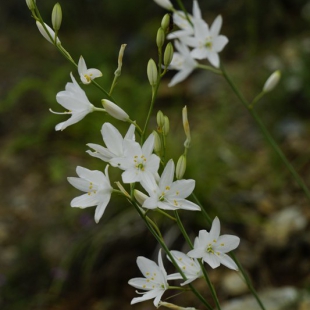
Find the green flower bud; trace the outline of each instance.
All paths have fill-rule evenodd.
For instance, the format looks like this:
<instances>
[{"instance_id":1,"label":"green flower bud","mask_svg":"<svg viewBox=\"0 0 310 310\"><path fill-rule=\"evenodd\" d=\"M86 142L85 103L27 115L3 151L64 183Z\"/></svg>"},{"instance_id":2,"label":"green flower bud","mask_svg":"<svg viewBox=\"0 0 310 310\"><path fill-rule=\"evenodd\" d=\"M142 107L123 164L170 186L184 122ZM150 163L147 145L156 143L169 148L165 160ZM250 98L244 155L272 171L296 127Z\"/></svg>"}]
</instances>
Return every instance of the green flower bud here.
<instances>
[{"instance_id":1,"label":"green flower bud","mask_svg":"<svg viewBox=\"0 0 310 310\"><path fill-rule=\"evenodd\" d=\"M165 31L169 28L170 24L170 20L171 20L170 14L165 14L161 22L161 26L164 31Z\"/></svg>"},{"instance_id":2,"label":"green flower bud","mask_svg":"<svg viewBox=\"0 0 310 310\"><path fill-rule=\"evenodd\" d=\"M181 179L182 179L186 170L186 165L187 159L186 161L186 157L184 154L180 156L177 163L176 168L176 179L180 180Z\"/></svg>"},{"instance_id":3,"label":"green flower bud","mask_svg":"<svg viewBox=\"0 0 310 310\"><path fill-rule=\"evenodd\" d=\"M164 66L167 67L169 66L172 60L173 56L174 50L173 46L171 42L169 42L166 47L165 49L164 56Z\"/></svg>"},{"instance_id":4,"label":"green flower bud","mask_svg":"<svg viewBox=\"0 0 310 310\"><path fill-rule=\"evenodd\" d=\"M157 113L157 122L158 128L159 128L161 129L164 125L164 114L162 113L163 112L159 110Z\"/></svg>"},{"instance_id":5,"label":"green flower bud","mask_svg":"<svg viewBox=\"0 0 310 310\"><path fill-rule=\"evenodd\" d=\"M155 61L152 59L150 59L147 66L147 74L150 85L153 87L157 84L157 80L158 74L157 67Z\"/></svg>"},{"instance_id":6,"label":"green flower bud","mask_svg":"<svg viewBox=\"0 0 310 310\"><path fill-rule=\"evenodd\" d=\"M157 32L156 41L156 43L158 48L161 49L164 44L165 40L165 35L164 30L160 27Z\"/></svg>"},{"instance_id":7,"label":"green flower bud","mask_svg":"<svg viewBox=\"0 0 310 310\"><path fill-rule=\"evenodd\" d=\"M29 9L30 11L31 9L31 11L35 9L35 4L36 0L26 0L26 3Z\"/></svg>"},{"instance_id":8,"label":"green flower bud","mask_svg":"<svg viewBox=\"0 0 310 310\"><path fill-rule=\"evenodd\" d=\"M170 126L169 118L166 116L164 116L164 126L162 127L162 131L165 136L167 136L169 132Z\"/></svg>"},{"instance_id":9,"label":"green flower bud","mask_svg":"<svg viewBox=\"0 0 310 310\"><path fill-rule=\"evenodd\" d=\"M160 156L162 147L161 139L159 134L157 133L159 132L153 131L153 134L155 138L154 145L154 152L159 156Z\"/></svg>"},{"instance_id":10,"label":"green flower bud","mask_svg":"<svg viewBox=\"0 0 310 310\"><path fill-rule=\"evenodd\" d=\"M185 149L186 148L190 148L189 147L191 140L190 129L188 120L187 111L187 107L185 106L182 110L182 114L183 126L186 137L187 138L184 144Z\"/></svg>"},{"instance_id":11,"label":"green flower bud","mask_svg":"<svg viewBox=\"0 0 310 310\"><path fill-rule=\"evenodd\" d=\"M54 6L52 13L52 21L53 29L56 31L58 31L60 28L62 20L62 11L61 7L59 3L56 3Z\"/></svg>"}]
</instances>

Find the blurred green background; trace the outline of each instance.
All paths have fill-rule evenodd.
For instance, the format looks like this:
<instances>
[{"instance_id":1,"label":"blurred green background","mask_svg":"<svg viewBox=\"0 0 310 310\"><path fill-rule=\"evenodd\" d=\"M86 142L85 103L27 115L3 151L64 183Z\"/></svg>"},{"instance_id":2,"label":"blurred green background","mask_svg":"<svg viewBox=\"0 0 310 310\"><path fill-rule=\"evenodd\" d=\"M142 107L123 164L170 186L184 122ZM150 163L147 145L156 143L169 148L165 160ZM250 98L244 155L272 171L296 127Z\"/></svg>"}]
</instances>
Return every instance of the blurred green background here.
<instances>
[{"instance_id":1,"label":"blurred green background","mask_svg":"<svg viewBox=\"0 0 310 310\"><path fill-rule=\"evenodd\" d=\"M86 154L88 142L102 144L100 129L104 121L112 122L125 133L127 126L99 113L88 115L82 122L56 133L53 127L67 117L52 114L47 110L62 111L55 98L56 93L64 89L71 71L77 77L76 69L49 43L40 35L24 1L13 0L0 3L0 60L2 75L0 82L0 130L1 134L0 177L0 309L7 310L31 309L91 309L152 309L152 302L129 306L136 292L126 283L130 278L140 276L135 261L137 256L142 255L156 260L158 250L155 242L136 213L124 199L113 198L99 224L93 221L94 207L83 210L70 208L70 201L80 193L68 184L66 176L75 176L75 166L104 170L104 163ZM310 260L309 203L286 169L266 143L253 121L222 78L208 72L197 71L184 82L170 89L166 85L175 72L169 72L161 85L155 111L160 109L170 118L171 128L167 158L177 159L182 152L184 137L180 110L187 104L193 139L188 159L188 169L185 177L196 179L196 192L212 217L218 215L223 223L223 231L240 235L242 242L237 254L244 265L249 271L258 290L268 287L292 286L305 289L310 287ZM265 81L274 70L280 69L283 77L277 88L258 103L256 109L306 183L310 185L309 166L310 142L310 2L305 0L267 1L223 0L199 0L205 21L210 22L220 13L224 21L221 33L229 37L229 43L219 57L248 100L252 100L260 91ZM143 124L150 99L150 90L146 76L146 64L150 57L156 58L155 36L165 11L150 0L116 1L85 0L69 1L62 0L63 22L59 36L63 45L76 61L82 54L89 67L99 68L104 74L98 83L109 90L116 67L119 48L122 43L127 43L123 64L123 72L114 93L116 99L132 118ZM155 213L155 218L170 241L171 248L181 250L185 243L168 221ZM247 292L234 293L225 287L225 273L223 269L210 272L222 301ZM180 212L192 237L202 228L210 229L197 213ZM54 1L37 1L41 14L49 25ZM102 94L91 85L84 88L91 102L99 107ZM183 304L196 305L189 293L183 297ZM185 6L191 11L192 1L184 1ZM111 172L113 181L119 180L119 175ZM154 116L151 125L155 128Z\"/></svg>"}]
</instances>

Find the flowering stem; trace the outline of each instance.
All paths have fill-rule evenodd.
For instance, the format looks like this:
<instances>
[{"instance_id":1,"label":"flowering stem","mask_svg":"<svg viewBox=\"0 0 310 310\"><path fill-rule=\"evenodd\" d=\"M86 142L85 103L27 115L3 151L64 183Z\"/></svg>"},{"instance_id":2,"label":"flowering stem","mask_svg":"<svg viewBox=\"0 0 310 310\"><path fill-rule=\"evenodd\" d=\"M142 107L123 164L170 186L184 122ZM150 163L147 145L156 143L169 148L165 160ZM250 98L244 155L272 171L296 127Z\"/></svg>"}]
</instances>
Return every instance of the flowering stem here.
<instances>
[{"instance_id":1,"label":"flowering stem","mask_svg":"<svg viewBox=\"0 0 310 310\"><path fill-rule=\"evenodd\" d=\"M200 261L202 260L198 260L205 279L210 289L214 300L216 304L217 309L219 310L221 309L219 301L215 290L214 287L209 278L202 262ZM193 249L193 245L185 229L177 211L174 211L178 226L180 230L191 249Z\"/></svg>"},{"instance_id":2,"label":"flowering stem","mask_svg":"<svg viewBox=\"0 0 310 310\"><path fill-rule=\"evenodd\" d=\"M133 204L140 216L144 221L147 227L154 237L164 250L173 264L177 269L182 276L184 280L188 280L187 279L184 273L180 267L179 267L170 251L166 245L161 235L158 234L157 230L159 231L158 227L155 231L153 226L149 224L142 211L138 205L134 200L131 200L132 205ZM205 305L208 310L213 310L213 309L199 292L195 289L191 283L188 284L192 291L201 302Z\"/></svg>"},{"instance_id":3,"label":"flowering stem","mask_svg":"<svg viewBox=\"0 0 310 310\"><path fill-rule=\"evenodd\" d=\"M305 194L310 202L310 192L308 188L300 176L292 165L282 151L265 126L256 112L253 108L253 104L249 104L237 88L226 72L223 66L220 66L224 77L232 89L239 99L249 112L261 130L265 138L273 149L283 162L289 171L290 171L298 185L302 188Z\"/></svg>"},{"instance_id":4,"label":"flowering stem","mask_svg":"<svg viewBox=\"0 0 310 310\"><path fill-rule=\"evenodd\" d=\"M255 289L253 286L251 281L249 277L239 261L232 252L231 254L230 252L231 257L233 258L237 265L246 282L249 289L257 301L262 310L266 310ZM209 215L202 205L197 197L193 192L192 195L195 201L201 208L201 210L209 225L213 224L212 223L211 217Z\"/></svg>"},{"instance_id":5,"label":"flowering stem","mask_svg":"<svg viewBox=\"0 0 310 310\"><path fill-rule=\"evenodd\" d=\"M217 69L214 68L214 67L206 65L198 64L197 67L198 68L210 71L217 74L221 75L224 73L221 70Z\"/></svg>"},{"instance_id":6,"label":"flowering stem","mask_svg":"<svg viewBox=\"0 0 310 310\"><path fill-rule=\"evenodd\" d=\"M248 287L251 291L257 302L261 308L261 309L266 310L266 309L258 296L257 292L255 290L252 285L251 281L248 275L238 260L233 252L231 252L230 255L237 265L239 269L243 276L243 277L246 282Z\"/></svg>"}]
</instances>

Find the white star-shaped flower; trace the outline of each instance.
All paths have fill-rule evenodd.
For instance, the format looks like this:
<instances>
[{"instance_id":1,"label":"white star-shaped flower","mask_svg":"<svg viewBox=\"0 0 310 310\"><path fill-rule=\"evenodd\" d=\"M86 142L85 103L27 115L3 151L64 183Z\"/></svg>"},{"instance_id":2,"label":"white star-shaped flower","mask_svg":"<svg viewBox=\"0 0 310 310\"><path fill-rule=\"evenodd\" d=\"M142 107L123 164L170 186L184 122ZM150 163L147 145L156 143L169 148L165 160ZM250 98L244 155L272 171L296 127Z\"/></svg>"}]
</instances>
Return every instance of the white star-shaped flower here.
<instances>
[{"instance_id":1,"label":"white star-shaped flower","mask_svg":"<svg viewBox=\"0 0 310 310\"><path fill-rule=\"evenodd\" d=\"M186 45L184 45L182 41L175 41L175 46L177 50L178 51L173 54L173 56L172 60L168 68L172 70L176 70L180 71L176 74L174 76L168 85L170 87L171 87L184 80L188 77L197 66L198 64L194 59L190 51Z\"/></svg>"},{"instance_id":2,"label":"white star-shaped flower","mask_svg":"<svg viewBox=\"0 0 310 310\"><path fill-rule=\"evenodd\" d=\"M78 189L87 193L73 199L71 202L71 207L85 208L93 206L96 206L95 215L95 222L98 223L103 214L110 199L113 188L111 186L108 173L108 165L105 169L105 175L102 171L94 170L92 171L82 167L77 166L76 171L79 178L75 177L67 177L69 183Z\"/></svg>"},{"instance_id":3,"label":"white star-shaped flower","mask_svg":"<svg viewBox=\"0 0 310 310\"><path fill-rule=\"evenodd\" d=\"M157 173L160 163L160 159L157 155L153 154L154 144L154 136L152 133L144 143L142 147L136 142L132 140L126 139L124 141L124 148L126 149L126 153L124 157L112 158L110 162L114 167L118 167L124 171L122 174L122 179L124 183L129 183L140 182L146 178L150 178L154 177Z\"/></svg>"},{"instance_id":4,"label":"white star-shaped flower","mask_svg":"<svg viewBox=\"0 0 310 310\"><path fill-rule=\"evenodd\" d=\"M78 64L78 70L80 77L81 80L83 84L89 84L94 79L102 76L102 72L100 70L93 68L87 69L87 67L84 59L81 55Z\"/></svg>"},{"instance_id":5,"label":"white star-shaped flower","mask_svg":"<svg viewBox=\"0 0 310 310\"><path fill-rule=\"evenodd\" d=\"M89 101L85 93L76 81L71 73L70 75L72 80L72 82L67 83L64 91L57 93L56 98L57 102L69 111L63 112L55 112L50 109L51 112L55 114L69 114L72 116L66 121L60 123L56 125L55 130L63 130L69 126L79 121L85 117L89 113L94 112L95 108Z\"/></svg>"},{"instance_id":6,"label":"white star-shaped flower","mask_svg":"<svg viewBox=\"0 0 310 310\"><path fill-rule=\"evenodd\" d=\"M117 157L124 157L125 152L124 145L124 139L135 141L135 134L134 136L135 129L135 125L131 124L124 138L122 136L115 126L109 123L104 123L101 130L102 137L106 147L96 144L90 143L86 145L94 150L94 152L89 150L87 151L91 156L99 158L106 162L110 162L111 159Z\"/></svg>"},{"instance_id":7,"label":"white star-shaped flower","mask_svg":"<svg viewBox=\"0 0 310 310\"><path fill-rule=\"evenodd\" d=\"M201 258L213 268L216 268L222 264L231 269L238 270L238 268L236 264L226 253L233 250L237 248L240 242L240 238L236 236L230 235L224 235L220 236L220 222L217 216L213 221L210 233L205 230L199 230L199 236L195 238L194 249L187 253L188 256L194 258Z\"/></svg>"},{"instance_id":8,"label":"white star-shaped flower","mask_svg":"<svg viewBox=\"0 0 310 310\"><path fill-rule=\"evenodd\" d=\"M162 262L161 249L158 255L158 266L155 262L144 257L137 257L137 264L144 278L134 278L128 281L128 284L138 289L144 290L147 292L136 292L144 295L141 297L137 297L132 299L131 304L133 304L154 298L154 304L157 308L163 294L168 288L167 278L167 274Z\"/></svg>"},{"instance_id":9,"label":"white star-shaped flower","mask_svg":"<svg viewBox=\"0 0 310 310\"><path fill-rule=\"evenodd\" d=\"M142 207L149 209L153 209L157 208L165 210L173 210L182 209L194 211L200 211L200 207L196 204L184 198L188 197L194 189L195 185L195 181L190 179L191 180L178 180L173 182L175 167L173 160L169 160L166 166L158 183L158 185L153 177L145 177L141 182L141 184L148 193L150 197L145 200Z\"/></svg>"},{"instance_id":10,"label":"white star-shaped flower","mask_svg":"<svg viewBox=\"0 0 310 310\"><path fill-rule=\"evenodd\" d=\"M183 11L175 11L173 14L173 23L178 26L180 30L178 30L168 34L167 37L169 39L178 39L182 40L182 37L194 35L194 28L192 23L190 23L185 14ZM188 14L188 18L189 18L191 22L195 19L201 19L201 11L197 0L193 0L193 15Z\"/></svg>"},{"instance_id":11,"label":"white star-shaped flower","mask_svg":"<svg viewBox=\"0 0 310 310\"><path fill-rule=\"evenodd\" d=\"M225 46L228 42L228 38L223 35L219 35L220 30L222 25L222 16L217 16L210 28L206 22L201 19L197 19L193 20L194 30L194 37L186 37L181 40L187 45L193 47L193 49L191 52L192 57L196 59L208 59L214 67L218 68L220 64L218 53L222 51Z\"/></svg>"},{"instance_id":12,"label":"white star-shaped flower","mask_svg":"<svg viewBox=\"0 0 310 310\"><path fill-rule=\"evenodd\" d=\"M203 276L203 274L200 266L197 260L198 259L194 259L179 251L171 250L173 251L170 251L179 267L183 272L187 279L185 282L181 283L181 287ZM168 280L174 280L183 279L182 275L179 273L174 273L176 274L172 274L168 275ZM168 258L170 261L169 257Z\"/></svg>"}]
</instances>

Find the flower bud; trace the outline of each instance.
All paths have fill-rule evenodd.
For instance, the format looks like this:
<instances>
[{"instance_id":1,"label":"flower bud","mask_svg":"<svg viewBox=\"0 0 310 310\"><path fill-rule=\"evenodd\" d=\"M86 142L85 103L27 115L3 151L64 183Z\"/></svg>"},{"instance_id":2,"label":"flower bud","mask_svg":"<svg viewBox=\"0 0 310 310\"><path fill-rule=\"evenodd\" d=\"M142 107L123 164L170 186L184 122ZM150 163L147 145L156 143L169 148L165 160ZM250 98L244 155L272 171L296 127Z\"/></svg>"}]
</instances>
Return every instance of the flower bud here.
<instances>
[{"instance_id":1,"label":"flower bud","mask_svg":"<svg viewBox=\"0 0 310 310\"><path fill-rule=\"evenodd\" d=\"M281 77L281 73L280 70L278 70L271 74L271 75L267 80L264 85L263 90L263 92L269 92L275 88L275 87L278 83Z\"/></svg>"},{"instance_id":2,"label":"flower bud","mask_svg":"<svg viewBox=\"0 0 310 310\"><path fill-rule=\"evenodd\" d=\"M35 8L35 2L37 1L33 0L26 0L26 3L29 9L30 10L34 10Z\"/></svg>"},{"instance_id":3,"label":"flower bud","mask_svg":"<svg viewBox=\"0 0 310 310\"><path fill-rule=\"evenodd\" d=\"M169 28L170 24L171 18L169 14L165 14L161 22L161 28L165 31Z\"/></svg>"},{"instance_id":4,"label":"flower bud","mask_svg":"<svg viewBox=\"0 0 310 310\"><path fill-rule=\"evenodd\" d=\"M122 109L114 103L106 99L102 99L101 101L104 108L108 114L117 119L122 121L126 121L129 120L129 115Z\"/></svg>"},{"instance_id":5,"label":"flower bud","mask_svg":"<svg viewBox=\"0 0 310 310\"><path fill-rule=\"evenodd\" d=\"M166 116L164 116L164 124L162 128L163 135L167 136L169 132L170 127L169 118Z\"/></svg>"},{"instance_id":6,"label":"flower bud","mask_svg":"<svg viewBox=\"0 0 310 310\"><path fill-rule=\"evenodd\" d=\"M162 147L161 139L159 134L157 133L159 132L153 131L153 134L155 138L154 141L154 152L159 156L160 156Z\"/></svg>"},{"instance_id":7,"label":"flower bud","mask_svg":"<svg viewBox=\"0 0 310 310\"><path fill-rule=\"evenodd\" d=\"M46 26L47 31L46 31L41 22L37 21L36 20L36 24L40 32L44 38L48 41L53 44L55 44L54 39L55 41L55 33L48 25L44 23L45 28ZM57 45L61 43L57 36L56 41L56 43Z\"/></svg>"},{"instance_id":8,"label":"flower bud","mask_svg":"<svg viewBox=\"0 0 310 310\"><path fill-rule=\"evenodd\" d=\"M134 192L134 196L135 198L141 206L142 206L144 202L144 201L149 197L140 191L135 189Z\"/></svg>"},{"instance_id":9,"label":"flower bud","mask_svg":"<svg viewBox=\"0 0 310 310\"><path fill-rule=\"evenodd\" d=\"M172 10L173 8L173 6L171 2L169 1L171 0L154 0L158 5L168 10Z\"/></svg>"},{"instance_id":10,"label":"flower bud","mask_svg":"<svg viewBox=\"0 0 310 310\"><path fill-rule=\"evenodd\" d=\"M185 106L182 110L182 114L183 126L186 137L187 138L184 144L185 148L189 148L189 147L191 140L190 129L187 114L187 107Z\"/></svg>"},{"instance_id":11,"label":"flower bud","mask_svg":"<svg viewBox=\"0 0 310 310\"><path fill-rule=\"evenodd\" d=\"M180 180L181 179L182 179L186 170L186 164L187 162L186 157L183 153L179 158L176 166L176 179Z\"/></svg>"},{"instance_id":12,"label":"flower bud","mask_svg":"<svg viewBox=\"0 0 310 310\"><path fill-rule=\"evenodd\" d=\"M159 110L157 113L157 124L160 129L164 126L164 113L163 115L162 111Z\"/></svg>"},{"instance_id":13,"label":"flower bud","mask_svg":"<svg viewBox=\"0 0 310 310\"><path fill-rule=\"evenodd\" d=\"M156 43L158 48L161 49L165 41L165 35L164 30L160 27L157 32Z\"/></svg>"},{"instance_id":14,"label":"flower bud","mask_svg":"<svg viewBox=\"0 0 310 310\"><path fill-rule=\"evenodd\" d=\"M171 42L169 42L166 47L165 49L164 56L164 66L167 67L169 66L172 60L174 51L173 46Z\"/></svg>"},{"instance_id":15,"label":"flower bud","mask_svg":"<svg viewBox=\"0 0 310 310\"><path fill-rule=\"evenodd\" d=\"M55 31L58 31L60 28L62 20L62 11L61 7L59 3L56 3L53 8L52 15L52 24Z\"/></svg>"},{"instance_id":16,"label":"flower bud","mask_svg":"<svg viewBox=\"0 0 310 310\"><path fill-rule=\"evenodd\" d=\"M157 67L155 61L152 59L150 59L147 66L147 74L150 85L153 87L157 84L157 80L158 74Z\"/></svg>"},{"instance_id":17,"label":"flower bud","mask_svg":"<svg viewBox=\"0 0 310 310\"><path fill-rule=\"evenodd\" d=\"M127 44L122 44L119 52L118 61L118 67L114 73L115 76L119 77L121 75L122 61L124 53L125 47L126 49Z\"/></svg>"}]
</instances>

